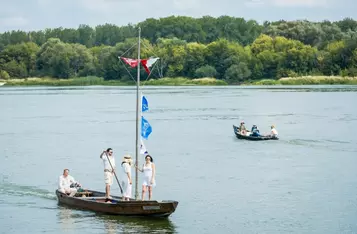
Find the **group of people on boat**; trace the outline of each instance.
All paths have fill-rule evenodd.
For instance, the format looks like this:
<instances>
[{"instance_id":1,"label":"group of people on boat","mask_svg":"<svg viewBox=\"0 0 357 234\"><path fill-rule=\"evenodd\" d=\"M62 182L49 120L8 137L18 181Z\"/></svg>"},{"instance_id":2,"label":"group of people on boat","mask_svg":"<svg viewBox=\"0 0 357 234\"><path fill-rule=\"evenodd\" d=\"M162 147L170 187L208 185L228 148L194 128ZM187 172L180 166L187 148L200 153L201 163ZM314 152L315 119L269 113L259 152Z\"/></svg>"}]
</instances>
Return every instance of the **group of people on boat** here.
<instances>
[{"instance_id":1,"label":"group of people on boat","mask_svg":"<svg viewBox=\"0 0 357 234\"><path fill-rule=\"evenodd\" d=\"M100 154L100 158L103 160L104 170L105 196L108 203L112 197L111 197L110 193L111 187L113 184L114 175L118 179L116 171L116 166L115 159L113 155L113 148L109 148ZM145 156L145 162L140 169L135 165L135 169L143 173L142 192L142 200L144 200L146 192L148 191L148 199L151 200L152 196L152 188L156 186L155 177L155 165L152 156L146 153ZM130 155L124 155L121 164L122 177L121 184L123 192L123 197L122 197L124 201L129 201L132 196L132 173L133 161ZM73 178L69 173L69 169L64 169L63 174L59 178L58 190L63 193L67 194L69 196L74 196L78 192L83 192L82 185Z\"/></svg>"},{"instance_id":2,"label":"group of people on boat","mask_svg":"<svg viewBox=\"0 0 357 234\"><path fill-rule=\"evenodd\" d=\"M265 135L263 135L261 134L257 125L253 125L250 132L249 132L245 126L245 122L243 121L241 121L240 126L238 128L239 133L242 135L256 137L265 136L274 137L278 137L278 132L275 127L275 125L271 125L271 130L269 134Z\"/></svg>"}]
</instances>

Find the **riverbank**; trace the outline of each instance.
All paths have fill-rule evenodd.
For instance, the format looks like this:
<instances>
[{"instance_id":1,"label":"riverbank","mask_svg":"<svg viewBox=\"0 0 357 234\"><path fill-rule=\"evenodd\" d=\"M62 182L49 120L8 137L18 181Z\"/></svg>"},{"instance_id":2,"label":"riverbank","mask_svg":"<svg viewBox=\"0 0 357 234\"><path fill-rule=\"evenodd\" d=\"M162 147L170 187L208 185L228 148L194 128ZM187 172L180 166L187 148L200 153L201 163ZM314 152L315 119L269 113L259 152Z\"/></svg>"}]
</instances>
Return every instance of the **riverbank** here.
<instances>
[{"instance_id":1,"label":"riverbank","mask_svg":"<svg viewBox=\"0 0 357 234\"><path fill-rule=\"evenodd\" d=\"M95 85L110 86L131 86L135 85L135 81L122 81L112 80L106 81L100 77L88 76L90 77L84 77L68 79L40 78L12 79L4 80L0 80L0 83L6 86L91 86ZM357 77L324 76L305 76L303 77L290 77L282 78L277 80L267 79L256 81L248 81L241 83L231 85L309 85L357 85ZM190 79L182 77L178 77L176 78L169 78L151 79L147 81L142 81L142 85L151 86L221 86L230 85L225 81L212 78L208 78Z\"/></svg>"},{"instance_id":2,"label":"riverbank","mask_svg":"<svg viewBox=\"0 0 357 234\"><path fill-rule=\"evenodd\" d=\"M84 77L68 79L41 78L12 79L0 81L4 83L4 86L89 86L93 85L114 86L130 86L135 85L135 81L121 81L113 80L105 81L103 78L91 76L92 77ZM211 85L215 86L220 85L229 85L225 81L212 78L189 79L187 78L180 77L176 78L171 78L151 79L147 81L142 81L141 83L142 85L157 86L181 86L196 85L200 86L207 85Z\"/></svg>"},{"instance_id":3,"label":"riverbank","mask_svg":"<svg viewBox=\"0 0 357 234\"><path fill-rule=\"evenodd\" d=\"M257 81L245 82L244 81L243 85L357 85L357 77L352 77L330 76L303 76L301 77L287 77L281 78L277 80L267 79Z\"/></svg>"}]
</instances>

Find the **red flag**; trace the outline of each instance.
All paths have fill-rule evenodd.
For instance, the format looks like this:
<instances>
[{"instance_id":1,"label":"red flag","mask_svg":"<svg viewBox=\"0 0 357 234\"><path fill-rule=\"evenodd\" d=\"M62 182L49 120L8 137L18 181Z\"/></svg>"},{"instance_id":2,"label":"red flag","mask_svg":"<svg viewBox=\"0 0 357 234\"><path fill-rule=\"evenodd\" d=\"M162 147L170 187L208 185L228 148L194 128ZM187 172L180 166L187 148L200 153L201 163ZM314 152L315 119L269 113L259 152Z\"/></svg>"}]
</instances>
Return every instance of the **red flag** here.
<instances>
[{"instance_id":1,"label":"red flag","mask_svg":"<svg viewBox=\"0 0 357 234\"><path fill-rule=\"evenodd\" d=\"M143 59L142 58L141 63L146 71L146 72L150 74L149 66L150 67L160 58L150 58L148 59Z\"/></svg>"},{"instance_id":2,"label":"red flag","mask_svg":"<svg viewBox=\"0 0 357 234\"><path fill-rule=\"evenodd\" d=\"M133 68L135 68L138 64L138 60L136 59L132 59L128 58L120 57L122 60Z\"/></svg>"}]
</instances>

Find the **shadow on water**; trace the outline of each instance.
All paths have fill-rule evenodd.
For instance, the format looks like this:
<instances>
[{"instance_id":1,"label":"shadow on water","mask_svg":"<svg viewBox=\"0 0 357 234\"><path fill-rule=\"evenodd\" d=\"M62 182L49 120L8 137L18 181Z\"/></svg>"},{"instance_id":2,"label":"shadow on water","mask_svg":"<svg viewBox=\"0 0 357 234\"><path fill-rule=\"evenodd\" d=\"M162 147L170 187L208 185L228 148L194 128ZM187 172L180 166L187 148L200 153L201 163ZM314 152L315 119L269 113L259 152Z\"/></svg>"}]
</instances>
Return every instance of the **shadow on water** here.
<instances>
[{"instance_id":1,"label":"shadow on water","mask_svg":"<svg viewBox=\"0 0 357 234\"><path fill-rule=\"evenodd\" d=\"M96 228L103 230L103 226L106 233L110 234L119 232L122 233L176 233L176 228L169 218L159 218L139 217L135 217L119 216L109 215L76 209L72 209L62 205L58 205L58 221L61 225L63 229L69 229L73 228L73 225L81 222L88 223L88 219Z\"/></svg>"}]
</instances>

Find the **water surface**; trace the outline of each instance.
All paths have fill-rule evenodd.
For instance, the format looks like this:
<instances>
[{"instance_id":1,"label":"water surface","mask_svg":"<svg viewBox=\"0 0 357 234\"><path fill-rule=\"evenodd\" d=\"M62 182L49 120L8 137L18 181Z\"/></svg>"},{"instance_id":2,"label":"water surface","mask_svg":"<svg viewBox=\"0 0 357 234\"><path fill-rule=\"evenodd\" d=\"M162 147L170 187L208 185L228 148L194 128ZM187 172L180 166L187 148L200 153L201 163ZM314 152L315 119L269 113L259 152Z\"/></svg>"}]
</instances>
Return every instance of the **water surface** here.
<instances>
[{"instance_id":1,"label":"water surface","mask_svg":"<svg viewBox=\"0 0 357 234\"><path fill-rule=\"evenodd\" d=\"M146 232L165 233L357 233L357 135L357 107L357 86L293 86L259 87L144 87L143 91L149 102L150 111L144 115L153 127L153 132L145 143L157 166L157 186L154 190L154 198L158 200L172 199L180 201L175 213L167 219L147 219L110 216L58 206L54 193L58 177L64 168L71 168L71 174L86 187L103 191L103 168L99 155L104 148L112 147L118 162L125 153L135 153L135 87L98 87L55 88L43 87L0 87L0 196L0 233L141 233ZM268 132L270 124L275 124L280 135L280 141L253 142L236 139L233 133L232 124L238 124L243 119L249 128L256 123L263 132ZM115 184L112 192L119 194L119 187Z\"/></svg>"}]
</instances>

